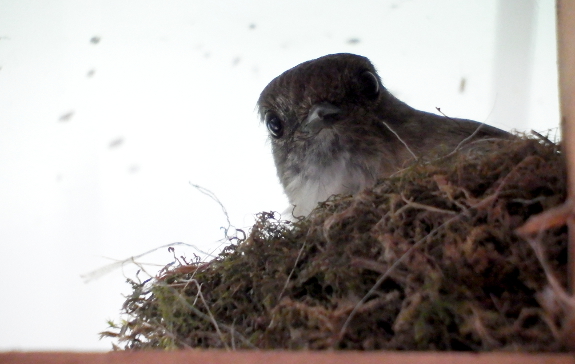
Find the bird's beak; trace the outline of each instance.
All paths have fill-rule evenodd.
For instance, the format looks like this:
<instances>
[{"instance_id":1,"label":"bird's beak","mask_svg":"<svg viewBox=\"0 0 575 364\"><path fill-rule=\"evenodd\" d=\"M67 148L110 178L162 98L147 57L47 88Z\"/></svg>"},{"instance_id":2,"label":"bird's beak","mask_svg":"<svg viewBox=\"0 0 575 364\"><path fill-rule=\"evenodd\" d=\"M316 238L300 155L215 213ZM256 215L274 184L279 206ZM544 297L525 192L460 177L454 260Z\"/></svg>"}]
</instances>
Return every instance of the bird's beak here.
<instances>
[{"instance_id":1,"label":"bird's beak","mask_svg":"<svg viewBox=\"0 0 575 364\"><path fill-rule=\"evenodd\" d=\"M302 125L301 130L309 134L316 134L324 128L333 125L337 119L337 115L341 113L341 109L327 102L322 102L324 103L315 104L310 110L307 117L304 121Z\"/></svg>"}]
</instances>

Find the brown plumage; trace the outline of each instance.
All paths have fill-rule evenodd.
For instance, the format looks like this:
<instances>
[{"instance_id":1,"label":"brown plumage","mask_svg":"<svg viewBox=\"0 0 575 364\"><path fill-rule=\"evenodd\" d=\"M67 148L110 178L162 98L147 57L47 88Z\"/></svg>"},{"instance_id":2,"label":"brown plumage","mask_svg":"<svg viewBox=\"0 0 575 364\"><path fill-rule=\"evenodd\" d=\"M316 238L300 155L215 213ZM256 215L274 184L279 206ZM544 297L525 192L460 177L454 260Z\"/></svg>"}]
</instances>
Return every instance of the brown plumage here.
<instances>
[{"instance_id":1,"label":"brown plumage","mask_svg":"<svg viewBox=\"0 0 575 364\"><path fill-rule=\"evenodd\" d=\"M269 131L277 173L291 204L295 206L292 213L296 216L307 215L318 202L325 200L334 194L354 194L365 188L373 186L378 178L389 176L416 159L428 155L432 149L441 147L451 152L463 142L467 145L483 138L508 138L510 134L501 130L475 121L450 118L416 110L396 98L384 88L374 67L366 57L350 54L333 54L303 63L285 72L270 82L262 92L258 102L259 112Z\"/></svg>"}]
</instances>

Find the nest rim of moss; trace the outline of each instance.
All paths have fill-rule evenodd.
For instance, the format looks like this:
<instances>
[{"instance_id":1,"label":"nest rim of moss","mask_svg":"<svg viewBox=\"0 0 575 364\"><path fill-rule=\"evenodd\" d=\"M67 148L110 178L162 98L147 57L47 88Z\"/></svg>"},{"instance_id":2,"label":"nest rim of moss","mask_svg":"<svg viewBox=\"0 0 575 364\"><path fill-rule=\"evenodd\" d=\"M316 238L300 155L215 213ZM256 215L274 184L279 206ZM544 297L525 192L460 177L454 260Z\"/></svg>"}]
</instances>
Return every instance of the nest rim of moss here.
<instances>
[{"instance_id":1,"label":"nest rim of moss","mask_svg":"<svg viewBox=\"0 0 575 364\"><path fill-rule=\"evenodd\" d=\"M565 351L565 317L570 314L561 308L549 293L549 283L540 261L545 260L561 284L566 282L566 228L558 227L541 233L540 241L545 241L544 258L536 254L527 241L513 232L530 217L558 205L565 200L565 166L559 146L546 140L519 137L513 140L493 141L489 152L476 154L463 152L429 162L420 162L354 196L335 196L320 204L308 217L292 222L281 221L274 212L262 212L248 236L229 245L216 259L206 263L180 263L166 269L150 282L130 282L133 291L122 307L125 320L101 335L115 338L124 349L228 348L343 350Z\"/></svg>"}]
</instances>

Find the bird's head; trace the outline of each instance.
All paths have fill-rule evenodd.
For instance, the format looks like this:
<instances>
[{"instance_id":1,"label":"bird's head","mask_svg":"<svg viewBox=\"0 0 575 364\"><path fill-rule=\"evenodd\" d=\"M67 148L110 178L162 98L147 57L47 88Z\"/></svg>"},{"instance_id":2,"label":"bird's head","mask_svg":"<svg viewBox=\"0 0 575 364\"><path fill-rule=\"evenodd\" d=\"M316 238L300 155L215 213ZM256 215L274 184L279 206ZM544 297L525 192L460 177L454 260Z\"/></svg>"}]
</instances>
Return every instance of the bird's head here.
<instances>
[{"instance_id":1,"label":"bird's head","mask_svg":"<svg viewBox=\"0 0 575 364\"><path fill-rule=\"evenodd\" d=\"M280 178L284 168L301 166L305 159L317 165L326 165L337 153L352 149L356 152L367 147L370 135L380 134L381 123L376 122L384 111L386 100L393 97L383 86L374 66L366 57L350 54L333 54L305 62L283 73L271 81L262 92L258 101L259 114L269 131L274 157ZM375 152L372 145L371 152Z\"/></svg>"},{"instance_id":2,"label":"bird's head","mask_svg":"<svg viewBox=\"0 0 575 364\"><path fill-rule=\"evenodd\" d=\"M374 67L366 57L350 54L333 54L303 63L283 73L270 82L262 92L258 101L258 107L260 115L268 128L271 137L277 140L286 139L293 137L309 137L347 117L358 109L370 109L376 106L383 87Z\"/></svg>"}]
</instances>

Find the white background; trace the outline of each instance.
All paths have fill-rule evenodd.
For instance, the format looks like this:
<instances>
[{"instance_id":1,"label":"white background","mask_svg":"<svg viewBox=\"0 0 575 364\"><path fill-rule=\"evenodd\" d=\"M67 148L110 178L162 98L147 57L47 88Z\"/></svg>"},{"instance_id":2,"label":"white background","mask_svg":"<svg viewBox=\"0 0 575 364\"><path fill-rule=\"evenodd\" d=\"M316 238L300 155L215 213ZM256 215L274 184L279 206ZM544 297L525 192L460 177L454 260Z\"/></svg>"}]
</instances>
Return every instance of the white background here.
<instances>
[{"instance_id":1,"label":"white background","mask_svg":"<svg viewBox=\"0 0 575 364\"><path fill-rule=\"evenodd\" d=\"M233 226L248 228L258 211L281 211L288 205L276 178L265 129L254 112L259 93L272 78L301 62L331 53L350 52L370 57L389 91L416 108L433 112L439 106L448 116L475 119L506 129L545 131L558 125L554 0L505 0L334 0L330 1L212 0L0 0L0 350L36 349L108 350L110 340L99 341L97 333L106 329L106 319L117 319L128 285L120 268L86 284L80 276L113 262L107 258L124 259L172 242L192 243L208 251L217 248L227 221L216 203L190 186L190 182L211 189L228 209ZM173 260L165 248L139 261L165 264ZM191 257L193 250L177 247L177 252ZM153 274L159 267L147 265L146 269ZM133 277L133 268L124 272Z\"/></svg>"}]
</instances>

